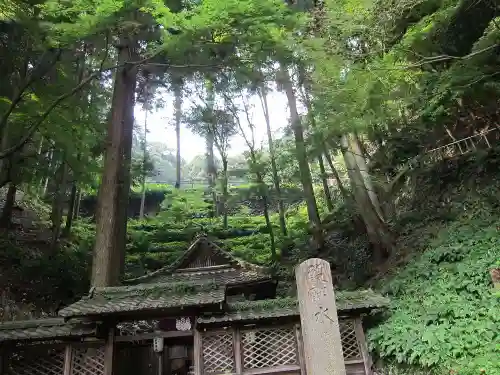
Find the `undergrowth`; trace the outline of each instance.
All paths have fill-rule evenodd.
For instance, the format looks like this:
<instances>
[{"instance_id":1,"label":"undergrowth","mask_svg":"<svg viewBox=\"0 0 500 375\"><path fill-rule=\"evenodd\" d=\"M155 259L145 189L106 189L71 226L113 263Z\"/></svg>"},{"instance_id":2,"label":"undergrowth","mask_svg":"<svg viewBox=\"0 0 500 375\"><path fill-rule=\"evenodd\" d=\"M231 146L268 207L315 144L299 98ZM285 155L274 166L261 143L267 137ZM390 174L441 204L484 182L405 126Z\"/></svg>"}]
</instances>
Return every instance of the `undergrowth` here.
<instances>
[{"instance_id":1,"label":"undergrowth","mask_svg":"<svg viewBox=\"0 0 500 375\"><path fill-rule=\"evenodd\" d=\"M483 217L474 218L469 215L453 222L440 232L438 236L421 256L410 263L382 288L392 299L390 314L385 321L369 331L369 338L372 350L380 357L394 360L399 363L416 364L426 368L435 369L437 374L454 373L459 375L500 374L500 329L500 299L494 295L489 270L500 258L500 243L498 239L499 219L489 220Z\"/></svg>"}]
</instances>

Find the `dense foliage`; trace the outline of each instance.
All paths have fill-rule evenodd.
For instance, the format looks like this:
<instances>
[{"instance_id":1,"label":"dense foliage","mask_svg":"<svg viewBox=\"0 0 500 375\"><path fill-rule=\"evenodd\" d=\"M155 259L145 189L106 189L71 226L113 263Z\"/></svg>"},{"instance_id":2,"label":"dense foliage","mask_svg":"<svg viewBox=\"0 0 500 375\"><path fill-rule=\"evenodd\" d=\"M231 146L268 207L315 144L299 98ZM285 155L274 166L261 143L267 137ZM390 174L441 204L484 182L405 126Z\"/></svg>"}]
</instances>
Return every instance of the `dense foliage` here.
<instances>
[{"instance_id":1,"label":"dense foliage","mask_svg":"<svg viewBox=\"0 0 500 375\"><path fill-rule=\"evenodd\" d=\"M493 295L489 275L484 271L490 268L498 258L498 222L496 218L488 220L467 217L457 221L441 231L425 253L390 282L385 289L393 299L392 314L388 320L370 332L372 344L382 356L393 356L400 362L417 363L427 367L439 365L457 370L461 374L474 373L479 368L487 369L491 374L500 371L497 347L500 303Z\"/></svg>"},{"instance_id":2,"label":"dense foliage","mask_svg":"<svg viewBox=\"0 0 500 375\"><path fill-rule=\"evenodd\" d=\"M500 183L498 179L500 25L499 6L495 1L453 0L360 1L207 0L203 1L119 0L4 0L0 6L0 142L0 182L2 209L0 220L0 318L11 319L51 312L85 293L90 286L108 286L174 262L198 232L209 233L225 248L244 259L271 267L284 286L279 293L292 294L293 267L302 260L315 255L330 260L338 289L374 285L393 299L390 312L374 321L369 333L371 348L387 371L411 371L441 374L452 372L462 375L494 374L498 373L498 293L493 293L490 270L499 268L498 217ZM176 136L176 150L168 149L160 139L150 139L151 112L172 111L167 137ZM183 156L185 127L206 140L206 149L188 163ZM274 95L287 99L288 126L278 135L272 121ZM245 146L235 156L230 153L234 138L239 136ZM265 132L265 145L255 140ZM145 118L136 115L140 107Z\"/></svg>"}]
</instances>

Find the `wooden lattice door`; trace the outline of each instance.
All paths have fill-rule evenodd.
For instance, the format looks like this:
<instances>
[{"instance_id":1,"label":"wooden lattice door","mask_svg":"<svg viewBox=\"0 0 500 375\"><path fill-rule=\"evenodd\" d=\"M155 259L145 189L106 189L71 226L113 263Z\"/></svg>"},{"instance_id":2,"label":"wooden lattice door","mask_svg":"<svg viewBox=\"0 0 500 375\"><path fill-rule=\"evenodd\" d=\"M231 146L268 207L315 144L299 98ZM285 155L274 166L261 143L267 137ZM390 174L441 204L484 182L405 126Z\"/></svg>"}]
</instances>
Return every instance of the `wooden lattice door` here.
<instances>
[{"instance_id":1,"label":"wooden lattice door","mask_svg":"<svg viewBox=\"0 0 500 375\"><path fill-rule=\"evenodd\" d=\"M6 370L6 374L11 375L63 375L64 371L65 351L64 347L56 347L52 348L42 347L33 348L17 351L10 356Z\"/></svg>"},{"instance_id":2,"label":"wooden lattice door","mask_svg":"<svg viewBox=\"0 0 500 375\"><path fill-rule=\"evenodd\" d=\"M77 347L72 350L71 375L103 375L105 363L104 358L104 347Z\"/></svg>"},{"instance_id":3,"label":"wooden lattice door","mask_svg":"<svg viewBox=\"0 0 500 375\"><path fill-rule=\"evenodd\" d=\"M297 337L297 328L293 325L288 326L253 329L242 329L236 328L200 333L200 341L199 374L204 375L235 374L257 373L262 374L270 373L277 374L297 375L301 373L299 349Z\"/></svg>"},{"instance_id":4,"label":"wooden lattice door","mask_svg":"<svg viewBox=\"0 0 500 375\"><path fill-rule=\"evenodd\" d=\"M292 327L283 327L281 328L271 328L252 330L244 330L241 332L242 352L242 361L244 369L251 369L270 368L287 365L299 365L299 361L295 331Z\"/></svg>"},{"instance_id":5,"label":"wooden lattice door","mask_svg":"<svg viewBox=\"0 0 500 375\"><path fill-rule=\"evenodd\" d=\"M232 329L227 331L219 331L209 332L202 335L201 345L202 351L202 357L201 355L203 374L205 375L227 373L231 373L235 372L234 346L233 343L233 333Z\"/></svg>"}]
</instances>

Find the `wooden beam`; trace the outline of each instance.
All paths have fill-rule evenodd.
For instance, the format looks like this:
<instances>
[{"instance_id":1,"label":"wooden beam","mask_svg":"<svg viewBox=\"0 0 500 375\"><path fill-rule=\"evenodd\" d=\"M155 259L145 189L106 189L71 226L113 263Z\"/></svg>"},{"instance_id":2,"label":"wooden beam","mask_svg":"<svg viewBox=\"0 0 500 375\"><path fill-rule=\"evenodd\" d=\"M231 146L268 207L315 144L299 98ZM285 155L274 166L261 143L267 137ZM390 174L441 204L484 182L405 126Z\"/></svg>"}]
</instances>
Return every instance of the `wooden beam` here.
<instances>
[{"instance_id":1,"label":"wooden beam","mask_svg":"<svg viewBox=\"0 0 500 375\"><path fill-rule=\"evenodd\" d=\"M234 342L233 343L234 352L235 364L235 369L237 374L241 374L243 370L242 358L241 341L242 336L241 333L240 329L237 328L233 330L233 338Z\"/></svg>"},{"instance_id":2,"label":"wooden beam","mask_svg":"<svg viewBox=\"0 0 500 375\"><path fill-rule=\"evenodd\" d=\"M105 344L104 363L104 375L112 375L113 371L114 349L114 343L115 335L114 328L110 328L109 331L107 339Z\"/></svg>"},{"instance_id":3,"label":"wooden beam","mask_svg":"<svg viewBox=\"0 0 500 375\"><path fill-rule=\"evenodd\" d=\"M203 353L201 333L196 329L195 328L194 335L193 360L194 360L194 375L202 375L203 365Z\"/></svg>"},{"instance_id":4,"label":"wooden beam","mask_svg":"<svg viewBox=\"0 0 500 375\"><path fill-rule=\"evenodd\" d=\"M164 365L164 359L163 354L165 353L159 353L155 355L157 355L158 371L157 375L163 375ZM167 346L167 350L168 352L168 348Z\"/></svg>"},{"instance_id":5,"label":"wooden beam","mask_svg":"<svg viewBox=\"0 0 500 375\"><path fill-rule=\"evenodd\" d=\"M73 350L72 346L68 344L65 348L64 365L63 375L71 375L72 373L72 357Z\"/></svg>"},{"instance_id":6,"label":"wooden beam","mask_svg":"<svg viewBox=\"0 0 500 375\"><path fill-rule=\"evenodd\" d=\"M153 339L157 337L169 338L173 338L186 337L193 336L193 331L191 330L189 331L168 331L149 333L141 334L137 335L115 336L115 342L127 342Z\"/></svg>"},{"instance_id":7,"label":"wooden beam","mask_svg":"<svg viewBox=\"0 0 500 375\"><path fill-rule=\"evenodd\" d=\"M5 347L6 346L0 345L0 375L3 375L5 372L5 370L7 362L7 351Z\"/></svg>"},{"instance_id":8,"label":"wooden beam","mask_svg":"<svg viewBox=\"0 0 500 375\"><path fill-rule=\"evenodd\" d=\"M297 344L298 360L299 360L301 375L306 375L306 365L304 357L304 349L300 324L296 324L295 327L295 333Z\"/></svg>"},{"instance_id":9,"label":"wooden beam","mask_svg":"<svg viewBox=\"0 0 500 375\"><path fill-rule=\"evenodd\" d=\"M357 339L361 349L364 367L365 367L365 375L372 375L372 360L368 349L364 332L362 325L362 321L360 317L354 320L354 327Z\"/></svg>"},{"instance_id":10,"label":"wooden beam","mask_svg":"<svg viewBox=\"0 0 500 375\"><path fill-rule=\"evenodd\" d=\"M296 365L281 365L283 366L270 367L266 368L252 369L245 370L242 374L247 375L255 375L276 374L276 373L280 374L293 371L300 371L300 366ZM326 375L328 374L323 374Z\"/></svg>"},{"instance_id":11,"label":"wooden beam","mask_svg":"<svg viewBox=\"0 0 500 375\"><path fill-rule=\"evenodd\" d=\"M231 264L222 264L224 265L219 265L203 267L189 268L178 269L173 272L175 273L189 273L202 272L219 270L224 269L231 268Z\"/></svg>"}]
</instances>

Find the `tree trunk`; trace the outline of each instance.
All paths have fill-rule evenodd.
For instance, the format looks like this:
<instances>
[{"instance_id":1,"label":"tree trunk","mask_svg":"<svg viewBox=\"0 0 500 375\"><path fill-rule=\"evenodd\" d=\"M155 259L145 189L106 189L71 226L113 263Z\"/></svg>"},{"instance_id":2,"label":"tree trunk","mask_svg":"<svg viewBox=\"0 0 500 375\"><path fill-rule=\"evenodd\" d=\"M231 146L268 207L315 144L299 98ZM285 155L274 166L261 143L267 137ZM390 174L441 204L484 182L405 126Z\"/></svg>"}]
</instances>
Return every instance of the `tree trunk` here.
<instances>
[{"instance_id":1,"label":"tree trunk","mask_svg":"<svg viewBox=\"0 0 500 375\"><path fill-rule=\"evenodd\" d=\"M66 221L62 236L66 238L70 236L74 215L76 205L77 195L77 184L75 181L72 185L71 189L69 205L68 210L66 217Z\"/></svg>"},{"instance_id":2,"label":"tree trunk","mask_svg":"<svg viewBox=\"0 0 500 375\"><path fill-rule=\"evenodd\" d=\"M75 205L74 214L73 218L74 220L78 219L80 210L80 206L82 195L82 193L81 189L79 189L77 195Z\"/></svg>"},{"instance_id":3,"label":"tree trunk","mask_svg":"<svg viewBox=\"0 0 500 375\"><path fill-rule=\"evenodd\" d=\"M174 84L174 91L175 99L174 103L175 113L175 120L176 142L177 147L176 154L176 181L175 188L179 189L181 185L181 139L180 128L182 112L182 80L178 79Z\"/></svg>"},{"instance_id":4,"label":"tree trunk","mask_svg":"<svg viewBox=\"0 0 500 375\"><path fill-rule=\"evenodd\" d=\"M61 227L63 215L64 205L64 201L66 194L67 187L66 183L67 183L68 168L67 164L64 160L64 153L60 165L58 168L56 174L56 191L55 189L52 205L51 219L52 223L52 238L51 247L52 251L55 251L60 235L61 231Z\"/></svg>"},{"instance_id":5,"label":"tree trunk","mask_svg":"<svg viewBox=\"0 0 500 375\"><path fill-rule=\"evenodd\" d=\"M207 170L208 184L210 193L212 200L212 211L214 216L217 217L218 215L217 201L216 186L216 172L214 152L214 136L212 132L208 130L206 139L207 145Z\"/></svg>"},{"instance_id":6,"label":"tree trunk","mask_svg":"<svg viewBox=\"0 0 500 375\"><path fill-rule=\"evenodd\" d=\"M119 266L118 271L119 278L123 275L125 267L125 251L127 240L127 230L130 194L130 189L132 180L131 175L132 153L134 118L135 94L137 79L137 68L132 69L133 79L127 81L128 88L127 91L128 96L127 101L128 105L125 108L125 119L123 139L124 147L122 167L120 171L120 176L121 182L119 185L119 203L117 216L120 220L121 225L117 226L115 233L116 239L116 245L118 261L116 262ZM135 52L138 43L134 42L134 52L131 59L137 59Z\"/></svg>"},{"instance_id":7,"label":"tree trunk","mask_svg":"<svg viewBox=\"0 0 500 375\"><path fill-rule=\"evenodd\" d=\"M328 181L323 159L322 155L326 148L323 139L322 135L319 135L319 147L320 151L317 157L318 161L325 199L327 207L330 212L334 209L333 205L331 193L328 185ZM301 81L304 82L302 87L303 99L305 103L307 110L308 117L310 122L310 125L314 132L316 128L317 128L312 105L310 98L308 94L305 82L306 82L305 75L303 69L299 68L299 73L301 76Z\"/></svg>"},{"instance_id":8,"label":"tree trunk","mask_svg":"<svg viewBox=\"0 0 500 375\"><path fill-rule=\"evenodd\" d=\"M141 192L141 201L140 206L139 219L143 220L145 213L145 209L146 191L146 183L145 178L143 178Z\"/></svg>"},{"instance_id":9,"label":"tree trunk","mask_svg":"<svg viewBox=\"0 0 500 375\"><path fill-rule=\"evenodd\" d=\"M92 285L98 287L117 285L124 265L124 249L126 238L127 215L130 186L130 166L136 81L137 75L137 67L125 64L135 58L135 42L127 38L123 38L118 54L118 63L121 67L116 71L112 104L111 117L108 128L108 137L104 160L104 170L100 187L96 215L96 236L94 252L92 275Z\"/></svg>"},{"instance_id":10,"label":"tree trunk","mask_svg":"<svg viewBox=\"0 0 500 375\"><path fill-rule=\"evenodd\" d=\"M222 188L222 196L223 218L223 228L226 229L228 228L228 173L228 163L227 156L224 155L222 158L223 167Z\"/></svg>"},{"instance_id":11,"label":"tree trunk","mask_svg":"<svg viewBox=\"0 0 500 375\"><path fill-rule=\"evenodd\" d=\"M10 182L12 186L12 180L17 179L17 176L15 176L13 157L13 155L8 156L10 157L0 159L0 188L4 186ZM6 120L4 127L0 129L0 151L3 151L9 148L10 144L10 123ZM10 215L9 217L7 225L10 225Z\"/></svg>"},{"instance_id":12,"label":"tree trunk","mask_svg":"<svg viewBox=\"0 0 500 375\"><path fill-rule=\"evenodd\" d=\"M46 176L44 181L42 181L41 191L41 195L42 197L46 197L47 193L50 173L53 161L54 154L54 150L52 148L48 153L48 160L49 162L47 170L47 176Z\"/></svg>"},{"instance_id":13,"label":"tree trunk","mask_svg":"<svg viewBox=\"0 0 500 375\"><path fill-rule=\"evenodd\" d=\"M394 246L394 241L390 230L378 214L373 204L364 182L364 178L359 165L357 164L355 156L350 148L349 135L344 135L341 140L342 151L350 179L355 201L357 203L360 214L364 222L370 241L374 248L374 262L380 264L389 256Z\"/></svg>"},{"instance_id":14,"label":"tree trunk","mask_svg":"<svg viewBox=\"0 0 500 375\"><path fill-rule=\"evenodd\" d=\"M214 150L214 146L215 142L214 135L210 127L207 130L206 140L207 144L207 172L209 189L212 197L213 205L213 211L216 218L218 215L216 187L216 182L217 172L215 163ZM207 90L207 104L212 111L215 104L215 94L214 90L213 83L210 78L206 80Z\"/></svg>"},{"instance_id":15,"label":"tree trunk","mask_svg":"<svg viewBox=\"0 0 500 375\"><path fill-rule=\"evenodd\" d=\"M323 188L325 196L325 200L329 211L333 211L334 206L333 205L332 198L328 184L328 181L322 154L321 153L318 157L318 161L319 165Z\"/></svg>"},{"instance_id":16,"label":"tree trunk","mask_svg":"<svg viewBox=\"0 0 500 375\"><path fill-rule=\"evenodd\" d=\"M10 122L6 121L4 127L0 129L0 151L3 151L8 149L9 148L10 128ZM10 168L9 162L7 158L3 158L1 159L0 160L0 176L6 175L8 176L10 172L6 169Z\"/></svg>"},{"instance_id":17,"label":"tree trunk","mask_svg":"<svg viewBox=\"0 0 500 375\"><path fill-rule=\"evenodd\" d=\"M2 214L0 218L0 228L6 228L10 227L15 200L17 191L17 187L14 183L10 183L5 199L5 202L2 210Z\"/></svg>"},{"instance_id":18,"label":"tree trunk","mask_svg":"<svg viewBox=\"0 0 500 375\"><path fill-rule=\"evenodd\" d=\"M271 258L274 262L278 260L276 249L275 238L269 213L269 205L268 198L267 189L264 188L264 184L262 176L257 177L261 181L259 183L264 191L261 194L263 205L263 213L265 220L267 228L269 232L271 251Z\"/></svg>"},{"instance_id":19,"label":"tree trunk","mask_svg":"<svg viewBox=\"0 0 500 375\"><path fill-rule=\"evenodd\" d=\"M266 224L266 228L268 229L270 239L271 251L271 258L274 262L278 260L276 249L275 238L273 229L269 213L269 207L267 186L264 181L263 176L258 169L256 172L256 178L259 188L259 194L260 194L263 206L263 215L265 219ZM257 158L254 149L250 147L250 152L251 160L254 166L258 166Z\"/></svg>"},{"instance_id":20,"label":"tree trunk","mask_svg":"<svg viewBox=\"0 0 500 375\"><path fill-rule=\"evenodd\" d=\"M146 186L146 174L147 152L147 127L148 109L146 108L144 124L143 156L142 175L141 201L140 208L139 219L143 219L145 212ZM146 105L147 108L147 102Z\"/></svg>"},{"instance_id":21,"label":"tree trunk","mask_svg":"<svg viewBox=\"0 0 500 375\"><path fill-rule=\"evenodd\" d=\"M43 156L42 149L43 151L44 138L45 137L41 136L40 141L37 152L36 169L36 173L33 174L32 186L36 187L35 188L35 193L39 193L40 192L40 188L43 184L44 176L42 172L42 159L44 155Z\"/></svg>"},{"instance_id":22,"label":"tree trunk","mask_svg":"<svg viewBox=\"0 0 500 375\"><path fill-rule=\"evenodd\" d=\"M306 202L309 219L312 226L312 232L315 244L318 250L322 248L324 243L321 222L314 193L310 169L307 158L306 148L304 139L303 128L297 109L297 101L293 85L286 67L282 66L281 69L282 82L286 93L290 110L290 118L295 138L296 154L299 166L300 176Z\"/></svg>"},{"instance_id":23,"label":"tree trunk","mask_svg":"<svg viewBox=\"0 0 500 375\"><path fill-rule=\"evenodd\" d=\"M337 183L337 185L343 197L346 202L350 202L352 201L352 197L348 190L345 188L338 172L328 151L325 145L325 151L324 155L330 167L332 173Z\"/></svg>"},{"instance_id":24,"label":"tree trunk","mask_svg":"<svg viewBox=\"0 0 500 375\"><path fill-rule=\"evenodd\" d=\"M360 142L358 137L355 135L348 136L349 141L351 153L354 158L363 179L363 183L369 196L373 206L382 221L385 221L383 213L380 202L378 197L377 192L373 184L368 168L365 157L365 152Z\"/></svg>"},{"instance_id":25,"label":"tree trunk","mask_svg":"<svg viewBox=\"0 0 500 375\"><path fill-rule=\"evenodd\" d=\"M282 195L281 191L280 180L276 163L276 158L274 148L274 144L271 130L269 110L268 106L266 89L263 85L259 91L259 95L266 123L267 134L269 151L270 155L273 180L274 188L275 188L278 201L278 205L280 228L283 236L287 236L287 229L286 225L285 212Z\"/></svg>"}]
</instances>

